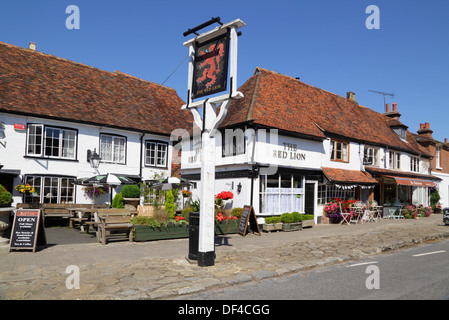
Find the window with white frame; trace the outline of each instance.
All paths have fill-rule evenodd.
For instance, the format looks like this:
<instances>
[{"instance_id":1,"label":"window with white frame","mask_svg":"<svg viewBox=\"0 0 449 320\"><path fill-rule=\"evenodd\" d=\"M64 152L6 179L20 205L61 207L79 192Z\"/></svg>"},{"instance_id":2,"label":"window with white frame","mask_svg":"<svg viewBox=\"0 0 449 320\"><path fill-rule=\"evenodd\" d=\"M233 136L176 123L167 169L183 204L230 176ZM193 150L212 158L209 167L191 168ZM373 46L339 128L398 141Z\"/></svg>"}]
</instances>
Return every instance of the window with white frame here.
<instances>
[{"instance_id":1,"label":"window with white frame","mask_svg":"<svg viewBox=\"0 0 449 320\"><path fill-rule=\"evenodd\" d=\"M390 151L389 154L389 168L392 169L400 169L400 152Z\"/></svg>"},{"instance_id":2,"label":"window with white frame","mask_svg":"<svg viewBox=\"0 0 449 320\"><path fill-rule=\"evenodd\" d=\"M436 157L435 155L436 163L436 167L437 169L441 169L440 162L440 146L436 146Z\"/></svg>"},{"instance_id":3,"label":"window with white frame","mask_svg":"<svg viewBox=\"0 0 449 320\"><path fill-rule=\"evenodd\" d=\"M406 129L403 127L396 127L392 129L394 130L394 131L402 140L406 140Z\"/></svg>"},{"instance_id":4,"label":"window with white frame","mask_svg":"<svg viewBox=\"0 0 449 320\"><path fill-rule=\"evenodd\" d=\"M379 150L378 148L369 147L365 146L364 151L363 165L369 165L378 166L379 164L378 156Z\"/></svg>"},{"instance_id":5,"label":"window with white frame","mask_svg":"<svg viewBox=\"0 0 449 320\"><path fill-rule=\"evenodd\" d=\"M334 161L350 162L349 161L349 145L347 142L336 140L331 140L330 143L330 159Z\"/></svg>"},{"instance_id":6,"label":"window with white frame","mask_svg":"<svg viewBox=\"0 0 449 320\"><path fill-rule=\"evenodd\" d=\"M156 141L145 141L145 165L148 166L163 167L167 167L168 145L168 143Z\"/></svg>"},{"instance_id":7,"label":"window with white frame","mask_svg":"<svg viewBox=\"0 0 449 320\"><path fill-rule=\"evenodd\" d=\"M419 157L417 157L411 156L410 159L410 171L415 172L419 172Z\"/></svg>"},{"instance_id":8,"label":"window with white frame","mask_svg":"<svg viewBox=\"0 0 449 320\"><path fill-rule=\"evenodd\" d=\"M260 203L261 213L280 214L287 212L297 212L304 213L304 176L289 174L278 174L274 175L260 175Z\"/></svg>"},{"instance_id":9,"label":"window with white frame","mask_svg":"<svg viewBox=\"0 0 449 320\"><path fill-rule=\"evenodd\" d=\"M126 148L126 139L125 137L106 134L100 134L100 157L102 162L106 162L122 164L126 164L126 158L125 154Z\"/></svg>"},{"instance_id":10,"label":"window with white frame","mask_svg":"<svg viewBox=\"0 0 449 320\"><path fill-rule=\"evenodd\" d=\"M317 203L320 204L324 204L329 203L330 200L334 198L339 198L343 200L354 199L355 197L355 192L356 188L340 188L334 185L326 184L319 184L318 187L318 196Z\"/></svg>"},{"instance_id":11,"label":"window with white frame","mask_svg":"<svg viewBox=\"0 0 449 320\"><path fill-rule=\"evenodd\" d=\"M76 156L77 130L47 126L40 124L29 124L27 131L27 155L29 156L44 157L60 159L66 159L75 160Z\"/></svg>"},{"instance_id":12,"label":"window with white frame","mask_svg":"<svg viewBox=\"0 0 449 320\"><path fill-rule=\"evenodd\" d=\"M75 195L75 190L73 182L76 179L72 177L53 176L27 175L25 178L25 182L31 185L35 189L33 194L24 194L24 203L74 203Z\"/></svg>"}]
</instances>

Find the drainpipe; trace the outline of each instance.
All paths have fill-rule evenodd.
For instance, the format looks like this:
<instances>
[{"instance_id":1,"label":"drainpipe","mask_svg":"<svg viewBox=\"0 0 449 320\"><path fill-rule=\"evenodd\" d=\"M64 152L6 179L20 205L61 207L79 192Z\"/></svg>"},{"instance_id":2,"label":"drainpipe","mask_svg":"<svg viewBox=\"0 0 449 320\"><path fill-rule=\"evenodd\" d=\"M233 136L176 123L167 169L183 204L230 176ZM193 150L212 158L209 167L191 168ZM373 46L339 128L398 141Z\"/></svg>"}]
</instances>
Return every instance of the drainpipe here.
<instances>
[{"instance_id":1,"label":"drainpipe","mask_svg":"<svg viewBox=\"0 0 449 320\"><path fill-rule=\"evenodd\" d=\"M142 174L143 166L142 168L143 162L143 139L145 135L145 132L142 132L142 134L140 138L140 160L139 171L139 175L142 179Z\"/></svg>"}]
</instances>

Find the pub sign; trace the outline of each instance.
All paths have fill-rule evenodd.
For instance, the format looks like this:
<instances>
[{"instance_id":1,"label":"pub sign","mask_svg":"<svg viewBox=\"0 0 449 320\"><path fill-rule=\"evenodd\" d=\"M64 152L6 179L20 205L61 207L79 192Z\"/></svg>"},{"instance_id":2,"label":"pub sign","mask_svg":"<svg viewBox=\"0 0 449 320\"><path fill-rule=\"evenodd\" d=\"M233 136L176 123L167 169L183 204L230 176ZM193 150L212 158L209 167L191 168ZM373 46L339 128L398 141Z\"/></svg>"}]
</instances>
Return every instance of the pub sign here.
<instances>
[{"instance_id":1,"label":"pub sign","mask_svg":"<svg viewBox=\"0 0 449 320\"><path fill-rule=\"evenodd\" d=\"M205 42L196 45L195 51L192 90L192 99L202 97L227 90L228 59L229 55L229 32L225 34Z\"/></svg>"}]
</instances>

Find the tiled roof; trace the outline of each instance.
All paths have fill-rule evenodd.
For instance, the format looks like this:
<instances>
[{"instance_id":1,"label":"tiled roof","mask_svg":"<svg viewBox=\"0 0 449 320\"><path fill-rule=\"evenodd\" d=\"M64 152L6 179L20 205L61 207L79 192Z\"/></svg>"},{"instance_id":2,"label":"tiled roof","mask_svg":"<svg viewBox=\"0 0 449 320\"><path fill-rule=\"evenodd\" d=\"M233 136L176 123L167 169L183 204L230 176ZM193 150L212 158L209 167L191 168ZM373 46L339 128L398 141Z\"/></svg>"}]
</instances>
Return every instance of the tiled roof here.
<instances>
[{"instance_id":1,"label":"tiled roof","mask_svg":"<svg viewBox=\"0 0 449 320\"><path fill-rule=\"evenodd\" d=\"M366 107L360 106L357 102L304 83L294 78L258 67L252 77L239 88L245 97L239 100L233 101L229 108L227 117L222 124L223 127L239 123L250 122L261 125L276 128L298 134L322 138L332 135L360 141L364 143L385 146L414 153L428 155L427 151L417 144L413 136L408 132L406 141L401 140L390 127L391 119Z\"/></svg>"},{"instance_id":2,"label":"tiled roof","mask_svg":"<svg viewBox=\"0 0 449 320\"><path fill-rule=\"evenodd\" d=\"M187 128L191 126L191 117L185 115L187 111L181 111L182 101L173 89L118 72L109 72L37 51L26 49L0 42L0 111L14 113L56 118L63 120L81 122L167 135L177 128Z\"/></svg>"},{"instance_id":3,"label":"tiled roof","mask_svg":"<svg viewBox=\"0 0 449 320\"><path fill-rule=\"evenodd\" d=\"M337 168L322 167L323 173L330 182L335 183L345 183L372 184L376 184L379 182L375 179L367 172L355 170L335 169Z\"/></svg>"}]
</instances>

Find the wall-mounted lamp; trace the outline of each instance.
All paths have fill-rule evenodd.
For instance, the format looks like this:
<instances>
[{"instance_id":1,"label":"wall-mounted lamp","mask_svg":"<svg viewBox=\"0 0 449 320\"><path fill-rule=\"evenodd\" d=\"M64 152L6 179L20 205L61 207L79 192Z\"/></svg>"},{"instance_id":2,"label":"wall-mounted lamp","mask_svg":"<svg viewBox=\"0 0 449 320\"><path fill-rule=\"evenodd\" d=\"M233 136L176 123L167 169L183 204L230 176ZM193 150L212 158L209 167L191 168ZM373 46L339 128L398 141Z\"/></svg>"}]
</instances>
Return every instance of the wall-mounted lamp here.
<instances>
[{"instance_id":1,"label":"wall-mounted lamp","mask_svg":"<svg viewBox=\"0 0 449 320\"><path fill-rule=\"evenodd\" d=\"M237 185L237 189L238 195L240 193L242 188L242 185L239 181L239 184Z\"/></svg>"},{"instance_id":2,"label":"wall-mounted lamp","mask_svg":"<svg viewBox=\"0 0 449 320\"><path fill-rule=\"evenodd\" d=\"M87 160L90 164L92 168L96 169L99 167L101 159L99 155L96 153L96 149L95 148L93 152L89 149L87 151Z\"/></svg>"}]
</instances>

